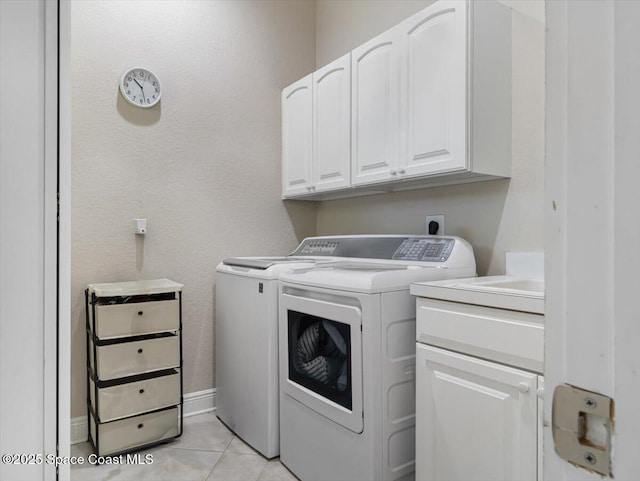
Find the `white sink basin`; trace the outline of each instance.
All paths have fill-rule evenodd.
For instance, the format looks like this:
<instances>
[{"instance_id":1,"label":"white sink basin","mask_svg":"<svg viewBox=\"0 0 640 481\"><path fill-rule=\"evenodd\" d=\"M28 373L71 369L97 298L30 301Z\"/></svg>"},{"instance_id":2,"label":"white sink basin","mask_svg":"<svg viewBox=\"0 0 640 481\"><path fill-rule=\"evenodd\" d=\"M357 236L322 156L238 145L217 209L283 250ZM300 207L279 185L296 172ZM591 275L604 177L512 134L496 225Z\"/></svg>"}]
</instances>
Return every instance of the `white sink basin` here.
<instances>
[{"instance_id":1,"label":"white sink basin","mask_svg":"<svg viewBox=\"0 0 640 481\"><path fill-rule=\"evenodd\" d=\"M544 280L504 275L502 276L480 277L464 279L451 279L447 280L412 284L410 290L412 294L417 296L485 306L540 314L544 314Z\"/></svg>"}]
</instances>

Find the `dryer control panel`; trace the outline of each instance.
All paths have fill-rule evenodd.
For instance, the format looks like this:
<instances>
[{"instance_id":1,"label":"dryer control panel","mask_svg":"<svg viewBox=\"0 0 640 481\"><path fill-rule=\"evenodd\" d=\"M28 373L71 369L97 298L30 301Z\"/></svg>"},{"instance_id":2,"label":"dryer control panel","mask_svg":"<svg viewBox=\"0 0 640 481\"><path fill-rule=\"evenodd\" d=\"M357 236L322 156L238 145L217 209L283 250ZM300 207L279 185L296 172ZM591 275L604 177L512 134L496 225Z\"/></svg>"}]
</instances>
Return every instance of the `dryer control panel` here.
<instances>
[{"instance_id":1,"label":"dryer control panel","mask_svg":"<svg viewBox=\"0 0 640 481\"><path fill-rule=\"evenodd\" d=\"M449 258L457 241L452 237L427 236L377 235L355 235L351 236L312 237L306 238L290 256L296 258L308 256L319 257L327 256L338 257L345 257L357 259L376 259L418 262L446 262Z\"/></svg>"},{"instance_id":2,"label":"dryer control panel","mask_svg":"<svg viewBox=\"0 0 640 481\"><path fill-rule=\"evenodd\" d=\"M445 262L449 257L453 249L455 243L455 239L412 238L404 240L393 256L393 260L417 261L430 262Z\"/></svg>"}]
</instances>

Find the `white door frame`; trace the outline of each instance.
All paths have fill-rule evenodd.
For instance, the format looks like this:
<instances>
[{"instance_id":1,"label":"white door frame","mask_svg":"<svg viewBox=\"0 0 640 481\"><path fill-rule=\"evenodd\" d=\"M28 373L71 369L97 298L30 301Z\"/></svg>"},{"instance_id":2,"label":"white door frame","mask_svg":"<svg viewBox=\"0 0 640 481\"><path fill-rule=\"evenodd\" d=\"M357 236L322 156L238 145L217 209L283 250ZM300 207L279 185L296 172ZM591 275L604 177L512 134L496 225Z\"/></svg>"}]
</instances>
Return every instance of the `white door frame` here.
<instances>
[{"instance_id":1,"label":"white door frame","mask_svg":"<svg viewBox=\"0 0 640 481\"><path fill-rule=\"evenodd\" d=\"M44 440L44 454L57 454L58 436L58 410L59 406L57 402L47 402L47 399L57 399L58 374L59 374L57 361L58 349L59 300L57 296L58 276L58 224L57 220L58 200L58 88L59 82L58 67L59 7L58 2L44 2L44 33L45 37L44 70L45 87L44 98L44 299L43 345L44 367L44 424L43 428ZM44 463L44 479L50 480L56 479L55 465Z\"/></svg>"},{"instance_id":2,"label":"white door frame","mask_svg":"<svg viewBox=\"0 0 640 481\"><path fill-rule=\"evenodd\" d=\"M57 280L58 322L57 394L58 424L58 455L62 457L70 456L70 433L71 419L70 415L71 327L71 204L71 41L71 0L59 0L58 69L58 173L59 215L58 230L58 276ZM70 465L66 464L59 467L58 481L70 481Z\"/></svg>"},{"instance_id":3,"label":"white door frame","mask_svg":"<svg viewBox=\"0 0 640 481\"><path fill-rule=\"evenodd\" d=\"M546 197L545 202L546 266L545 386L544 475L547 480L598 480L600 476L567 463L555 453L551 428L553 391L557 385L569 384L612 397L615 403L611 469L615 479L632 480L640 473L640 442L637 435L640 425L637 409L640 392L640 323L637 316L637 289L640 270L640 189L637 184L640 177L640 90L636 82L640 74L639 35L640 1L556 1L546 2Z\"/></svg>"},{"instance_id":4,"label":"white door frame","mask_svg":"<svg viewBox=\"0 0 640 481\"><path fill-rule=\"evenodd\" d=\"M45 3L45 79L45 257L44 361L45 365L44 444L45 454L55 453L60 457L70 457L70 321L71 317L70 294L70 252L71 242L70 229L71 207L71 75L70 67L71 0L47 1ZM45 479L68 481L70 477L70 464L59 464L57 479L55 475L55 466L45 465ZM47 403L46 399L56 399L57 403Z\"/></svg>"}]
</instances>

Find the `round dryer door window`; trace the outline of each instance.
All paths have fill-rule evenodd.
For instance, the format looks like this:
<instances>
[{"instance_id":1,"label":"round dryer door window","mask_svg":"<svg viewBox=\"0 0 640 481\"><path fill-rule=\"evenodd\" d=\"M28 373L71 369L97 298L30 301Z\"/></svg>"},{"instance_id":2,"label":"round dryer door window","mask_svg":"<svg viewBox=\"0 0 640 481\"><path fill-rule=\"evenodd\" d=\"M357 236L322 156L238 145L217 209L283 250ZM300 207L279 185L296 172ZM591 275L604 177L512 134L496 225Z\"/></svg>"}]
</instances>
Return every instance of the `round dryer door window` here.
<instances>
[{"instance_id":1,"label":"round dryer door window","mask_svg":"<svg viewBox=\"0 0 640 481\"><path fill-rule=\"evenodd\" d=\"M350 326L342 323L294 311L289 311L288 322L289 331L288 354L290 380L347 409L352 410L351 349Z\"/></svg>"}]
</instances>

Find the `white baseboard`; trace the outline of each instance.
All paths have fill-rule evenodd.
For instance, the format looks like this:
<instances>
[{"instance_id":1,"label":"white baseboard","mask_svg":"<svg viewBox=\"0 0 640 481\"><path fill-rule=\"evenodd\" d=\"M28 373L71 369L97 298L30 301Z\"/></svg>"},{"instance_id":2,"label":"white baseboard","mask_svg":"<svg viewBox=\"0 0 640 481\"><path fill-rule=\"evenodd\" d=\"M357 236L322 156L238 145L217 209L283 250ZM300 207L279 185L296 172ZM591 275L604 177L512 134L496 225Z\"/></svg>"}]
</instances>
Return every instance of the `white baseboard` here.
<instances>
[{"instance_id":1,"label":"white baseboard","mask_svg":"<svg viewBox=\"0 0 640 481\"><path fill-rule=\"evenodd\" d=\"M215 388L211 388L211 389L190 393L184 395L184 417L187 417L212 411L215 409L215 396L216 392Z\"/></svg>"},{"instance_id":2,"label":"white baseboard","mask_svg":"<svg viewBox=\"0 0 640 481\"><path fill-rule=\"evenodd\" d=\"M71 445L80 443L88 440L88 424L87 415L78 417L71 418L70 425L70 441Z\"/></svg>"},{"instance_id":3,"label":"white baseboard","mask_svg":"<svg viewBox=\"0 0 640 481\"><path fill-rule=\"evenodd\" d=\"M215 410L215 396L216 390L213 388L211 389L185 394L183 397L184 405L184 417L192 416ZM84 442L88 440L88 428L87 415L76 417L71 419L71 424L70 428L71 432L70 436L71 444L76 444Z\"/></svg>"}]
</instances>

